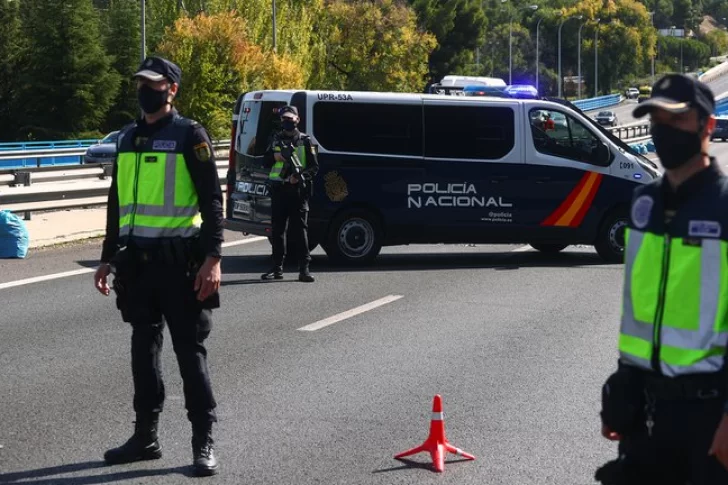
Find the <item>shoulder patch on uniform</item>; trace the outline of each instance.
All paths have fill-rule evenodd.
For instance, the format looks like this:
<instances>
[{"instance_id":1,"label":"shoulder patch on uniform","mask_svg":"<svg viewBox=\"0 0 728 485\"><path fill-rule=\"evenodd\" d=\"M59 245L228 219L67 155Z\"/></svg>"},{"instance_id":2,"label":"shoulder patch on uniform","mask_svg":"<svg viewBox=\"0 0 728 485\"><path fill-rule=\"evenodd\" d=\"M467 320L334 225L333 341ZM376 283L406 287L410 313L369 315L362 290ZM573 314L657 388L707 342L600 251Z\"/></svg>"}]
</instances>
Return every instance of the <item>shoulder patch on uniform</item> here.
<instances>
[{"instance_id":1,"label":"shoulder patch on uniform","mask_svg":"<svg viewBox=\"0 0 728 485\"><path fill-rule=\"evenodd\" d=\"M203 142L194 146L193 149L198 159L203 162L209 161L212 155L210 147L207 142Z\"/></svg>"},{"instance_id":2,"label":"shoulder patch on uniform","mask_svg":"<svg viewBox=\"0 0 728 485\"><path fill-rule=\"evenodd\" d=\"M721 224L716 221L694 220L689 220L689 237L697 237L718 238L721 234Z\"/></svg>"},{"instance_id":3,"label":"shoulder patch on uniform","mask_svg":"<svg viewBox=\"0 0 728 485\"><path fill-rule=\"evenodd\" d=\"M654 199L648 195L642 195L636 199L631 208L631 216L634 226L639 229L645 228L649 222L650 217L654 203Z\"/></svg>"}]
</instances>

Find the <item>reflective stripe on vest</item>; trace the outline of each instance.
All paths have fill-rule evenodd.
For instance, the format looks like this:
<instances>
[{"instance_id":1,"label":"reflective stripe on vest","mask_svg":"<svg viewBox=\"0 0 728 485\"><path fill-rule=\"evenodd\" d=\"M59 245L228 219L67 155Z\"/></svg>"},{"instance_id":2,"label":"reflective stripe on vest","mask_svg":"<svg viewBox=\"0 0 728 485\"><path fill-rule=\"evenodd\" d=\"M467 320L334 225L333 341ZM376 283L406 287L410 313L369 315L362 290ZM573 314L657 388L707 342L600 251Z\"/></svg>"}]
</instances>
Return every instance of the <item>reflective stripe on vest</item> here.
<instances>
[{"instance_id":1,"label":"reflective stripe on vest","mask_svg":"<svg viewBox=\"0 0 728 485\"><path fill-rule=\"evenodd\" d=\"M620 357L623 362L646 369L653 369L651 364L655 342L660 344L660 365L663 375L670 376L719 371L723 366L728 336L728 243L723 240L704 238L698 246L681 238L672 239L647 232L628 230L625 254L625 273L621 330L619 342ZM660 303L662 307L661 327L654 326L660 319ZM663 271L667 280L662 295ZM669 258L665 269L666 249Z\"/></svg>"},{"instance_id":2,"label":"reflective stripe on vest","mask_svg":"<svg viewBox=\"0 0 728 485\"><path fill-rule=\"evenodd\" d=\"M273 165L269 174L269 180L281 182L283 181L280 176L281 173L285 165L285 161L275 161L274 165ZM296 147L296 152L301 163L302 169L305 169L307 164L306 157L306 148L303 144ZM275 154L281 152L280 146L274 146L273 150Z\"/></svg>"},{"instance_id":3,"label":"reflective stripe on vest","mask_svg":"<svg viewBox=\"0 0 728 485\"><path fill-rule=\"evenodd\" d=\"M118 155L117 183L119 203L119 222L120 236L134 235L147 238L192 237L199 233L201 222L197 194L182 153L154 152L123 152Z\"/></svg>"}]
</instances>

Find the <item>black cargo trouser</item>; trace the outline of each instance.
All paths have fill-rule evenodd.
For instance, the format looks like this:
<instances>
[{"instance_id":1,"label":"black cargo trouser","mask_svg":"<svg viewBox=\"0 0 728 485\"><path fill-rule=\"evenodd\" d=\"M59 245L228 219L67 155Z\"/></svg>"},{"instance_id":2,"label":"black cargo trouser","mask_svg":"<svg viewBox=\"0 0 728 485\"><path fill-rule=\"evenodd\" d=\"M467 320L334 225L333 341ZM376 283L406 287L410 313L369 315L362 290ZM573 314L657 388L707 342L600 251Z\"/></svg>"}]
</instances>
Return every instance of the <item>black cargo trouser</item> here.
<instances>
[{"instance_id":1,"label":"black cargo trouser","mask_svg":"<svg viewBox=\"0 0 728 485\"><path fill-rule=\"evenodd\" d=\"M667 396L651 391L649 387L646 391L646 414L638 427L621 441L618 448L620 457L612 470L617 470L611 478L602 480L603 485L711 485L728 484L728 472L715 457L708 454L714 435L723 416L726 396L724 383L720 382L716 387L706 389L689 397ZM653 426L650 434L647 424L648 412L652 417Z\"/></svg>"},{"instance_id":2,"label":"black cargo trouser","mask_svg":"<svg viewBox=\"0 0 728 485\"><path fill-rule=\"evenodd\" d=\"M183 383L183 389L188 418L192 423L216 421L216 404L211 387L207 363L207 352L203 343L211 331L211 309L219 305L216 295L204 304L198 301L194 289L194 274L189 274L187 266L179 264L168 264L158 261L136 264L136 276L127 285L128 304L122 310L124 320L132 324L131 350L132 370L134 385L134 409L138 414L161 413L165 399L165 390L161 370L161 355L165 322L168 326Z\"/></svg>"},{"instance_id":3,"label":"black cargo trouser","mask_svg":"<svg viewBox=\"0 0 728 485\"><path fill-rule=\"evenodd\" d=\"M307 196L299 191L298 186L286 183L274 187L271 191L272 227L272 235L271 239L273 256L273 264L277 267L282 267L286 254L286 225L291 235L291 241L295 241L296 256L300 270L307 269L311 259L308 243L308 216L309 208Z\"/></svg>"}]
</instances>

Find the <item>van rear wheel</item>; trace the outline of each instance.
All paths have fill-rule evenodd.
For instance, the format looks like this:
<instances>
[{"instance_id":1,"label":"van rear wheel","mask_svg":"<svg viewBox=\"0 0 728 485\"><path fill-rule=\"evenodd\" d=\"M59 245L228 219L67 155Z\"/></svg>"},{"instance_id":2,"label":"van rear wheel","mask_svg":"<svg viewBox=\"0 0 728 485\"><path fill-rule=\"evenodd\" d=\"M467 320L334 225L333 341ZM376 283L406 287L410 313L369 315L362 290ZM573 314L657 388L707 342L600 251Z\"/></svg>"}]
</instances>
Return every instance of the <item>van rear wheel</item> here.
<instances>
[{"instance_id":1,"label":"van rear wheel","mask_svg":"<svg viewBox=\"0 0 728 485\"><path fill-rule=\"evenodd\" d=\"M530 246L539 251L545 253L557 253L569 246L566 244L552 244L534 243L530 243Z\"/></svg>"},{"instance_id":2,"label":"van rear wheel","mask_svg":"<svg viewBox=\"0 0 728 485\"><path fill-rule=\"evenodd\" d=\"M352 210L343 213L335 218L330 227L324 249L331 260L337 263L343 263L360 265L371 263L378 255L382 246L382 230L378 217L366 210Z\"/></svg>"},{"instance_id":3,"label":"van rear wheel","mask_svg":"<svg viewBox=\"0 0 728 485\"><path fill-rule=\"evenodd\" d=\"M625 212L619 211L615 211L606 217L600 229L594 246L598 254L605 262L612 263L621 263L624 261L625 241L625 234L628 224L628 216Z\"/></svg>"}]
</instances>

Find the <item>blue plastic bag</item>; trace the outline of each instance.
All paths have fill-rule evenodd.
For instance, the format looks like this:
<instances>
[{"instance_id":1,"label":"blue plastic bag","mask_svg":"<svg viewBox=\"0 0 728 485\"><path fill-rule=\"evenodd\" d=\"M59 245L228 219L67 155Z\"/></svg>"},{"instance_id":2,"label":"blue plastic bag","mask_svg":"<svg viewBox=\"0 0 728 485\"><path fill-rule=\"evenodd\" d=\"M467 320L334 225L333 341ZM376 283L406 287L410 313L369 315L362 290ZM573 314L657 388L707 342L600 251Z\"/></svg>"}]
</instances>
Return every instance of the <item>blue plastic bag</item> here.
<instances>
[{"instance_id":1,"label":"blue plastic bag","mask_svg":"<svg viewBox=\"0 0 728 485\"><path fill-rule=\"evenodd\" d=\"M0 258L25 258L29 245L29 236L27 228L23 220L15 214L8 211L0 210Z\"/></svg>"}]
</instances>

